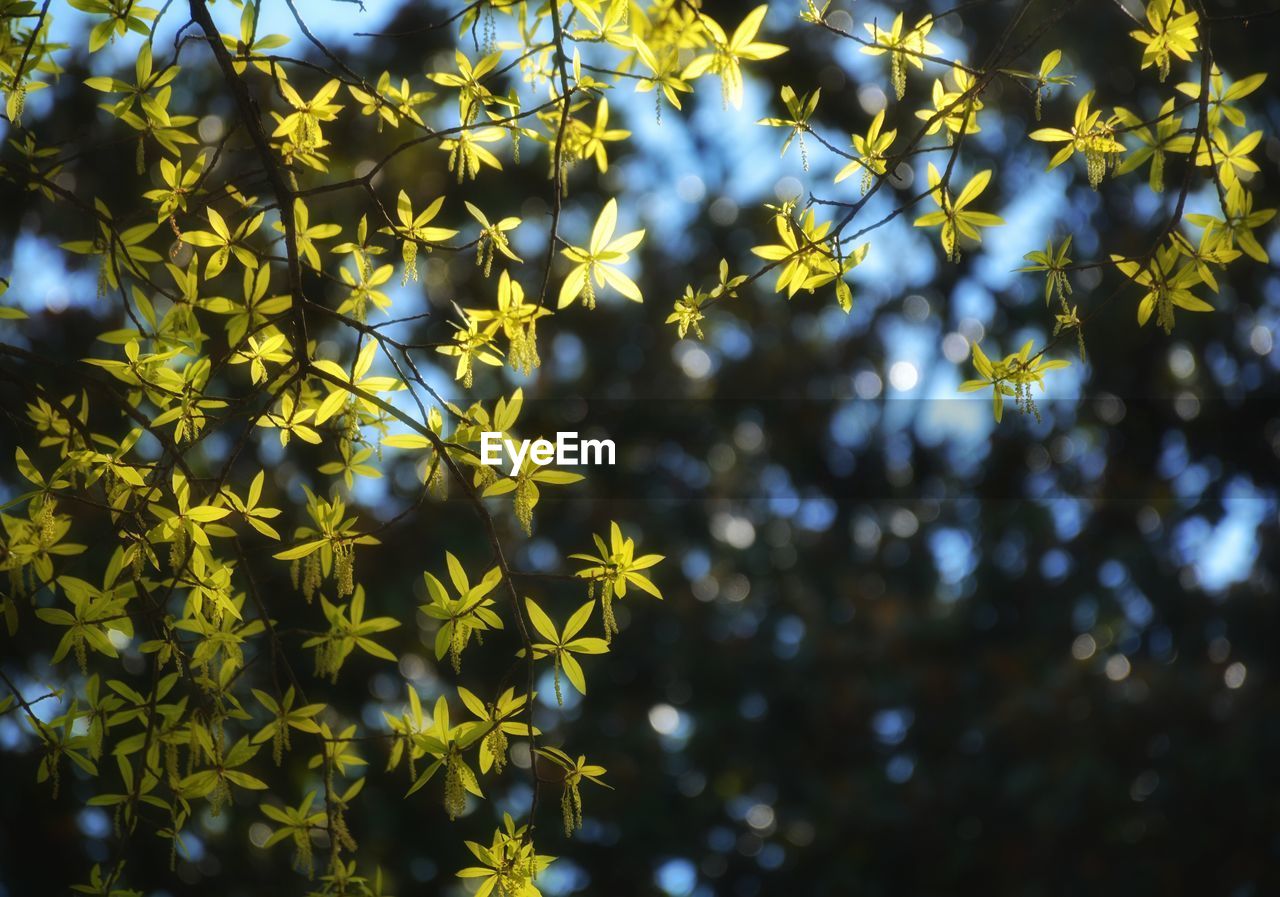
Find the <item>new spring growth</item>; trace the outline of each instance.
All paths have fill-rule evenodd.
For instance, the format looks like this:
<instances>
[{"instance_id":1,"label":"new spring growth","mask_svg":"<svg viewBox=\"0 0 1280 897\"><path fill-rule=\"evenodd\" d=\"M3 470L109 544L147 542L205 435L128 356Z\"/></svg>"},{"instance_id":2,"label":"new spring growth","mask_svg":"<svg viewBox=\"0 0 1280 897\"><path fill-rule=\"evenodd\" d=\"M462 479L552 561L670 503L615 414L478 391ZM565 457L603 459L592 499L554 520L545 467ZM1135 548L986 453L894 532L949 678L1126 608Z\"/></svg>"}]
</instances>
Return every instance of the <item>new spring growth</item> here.
<instances>
[{"instance_id":1,"label":"new spring growth","mask_svg":"<svg viewBox=\"0 0 1280 897\"><path fill-rule=\"evenodd\" d=\"M1101 110L1090 110L1094 91L1089 91L1078 102L1070 130L1055 128L1043 128L1030 132L1029 138L1036 141L1065 144L1050 160L1047 170L1052 170L1068 160L1077 152L1085 155L1087 178L1092 188L1096 190L1108 172L1116 166L1119 156L1125 152L1125 146L1116 139L1116 128L1120 126L1120 118L1114 115L1103 120Z\"/></svg>"},{"instance_id":2,"label":"new spring growth","mask_svg":"<svg viewBox=\"0 0 1280 897\"><path fill-rule=\"evenodd\" d=\"M1040 417L1031 393L1032 384L1039 385L1043 392L1043 376L1046 371L1068 367L1070 362L1063 360L1044 361L1040 355L1031 356L1032 341L1028 340L1017 353L1013 353L996 362L992 362L976 342L972 343L972 362L982 379L965 381L958 389L962 392L971 392L986 388L993 388L993 413L998 423L1002 419L1005 396L1013 396L1020 411Z\"/></svg>"},{"instance_id":3,"label":"new spring growth","mask_svg":"<svg viewBox=\"0 0 1280 897\"><path fill-rule=\"evenodd\" d=\"M935 55L941 52L941 48L925 39L933 27L933 17L928 15L920 19L914 27L904 32L904 16L899 12L888 31L881 29L876 22L863 24L872 40L861 48L862 53L875 56L890 53L891 80L896 97L900 100L904 99L906 87L906 68L909 64L918 70L923 70L926 55Z\"/></svg>"},{"instance_id":4,"label":"new spring growth","mask_svg":"<svg viewBox=\"0 0 1280 897\"><path fill-rule=\"evenodd\" d=\"M583 817L583 807L580 789L580 784L584 779L600 786L612 788L600 779L608 771L602 766L587 763L585 756L579 755L576 760L557 748L548 747L537 749L538 755L550 761L563 771L563 789L561 797L561 806L565 835L570 838L574 831L582 827Z\"/></svg>"},{"instance_id":5,"label":"new spring growth","mask_svg":"<svg viewBox=\"0 0 1280 897\"><path fill-rule=\"evenodd\" d=\"M588 566L578 571L575 575L588 581L588 597L594 601L596 588L599 584L606 645L618 630L612 607L612 600L625 598L629 584L661 600L661 592L644 571L664 560L664 556L656 554L635 556L635 539L623 536L620 526L612 521L608 544L601 536L592 534L598 554L572 554L570 558L587 562Z\"/></svg>"},{"instance_id":6,"label":"new spring growth","mask_svg":"<svg viewBox=\"0 0 1280 897\"><path fill-rule=\"evenodd\" d=\"M568 620L561 631L541 607L530 598L525 598L525 605L529 620L537 634L546 641L535 641L532 645L534 659L552 658L554 689L558 705L563 705L563 696L560 683L561 670L580 694L586 694L585 674L574 654L590 655L607 653L608 646L605 640L597 637L579 637L589 618L594 607L594 602L588 602L578 609Z\"/></svg>"},{"instance_id":7,"label":"new spring growth","mask_svg":"<svg viewBox=\"0 0 1280 897\"><path fill-rule=\"evenodd\" d=\"M481 229L476 246L476 264L483 267L485 278L490 275L495 252L499 253L508 259L517 263L522 261L511 249L506 233L518 227L521 222L518 217L507 217L491 223L482 211L470 202L465 202L467 209L480 225Z\"/></svg>"},{"instance_id":8,"label":"new spring growth","mask_svg":"<svg viewBox=\"0 0 1280 897\"><path fill-rule=\"evenodd\" d=\"M396 217L398 223L393 226L380 228L380 232L397 236L401 241L403 262L405 267L401 285L407 284L410 279L417 281L418 275L416 261L419 245L423 245L430 249L430 243L446 240L456 235L457 231L453 229L428 226L440 211L444 201L444 197L438 197L423 210L415 215L412 201L405 191L401 189L397 198Z\"/></svg>"},{"instance_id":9,"label":"new spring growth","mask_svg":"<svg viewBox=\"0 0 1280 897\"><path fill-rule=\"evenodd\" d=\"M561 287L558 299L558 308L564 308L580 298L588 309L594 308L597 296L596 289L608 286L632 301L643 302L642 295L636 283L618 268L629 260L629 254L642 242L645 232L642 228L615 238L614 233L617 223L618 209L616 200L611 198L604 206L591 233L587 247L570 246L560 252L573 266Z\"/></svg>"},{"instance_id":10,"label":"new spring growth","mask_svg":"<svg viewBox=\"0 0 1280 897\"><path fill-rule=\"evenodd\" d=\"M462 656L474 635L478 644L487 630L503 628L503 622L493 609L494 601L490 594L501 580L502 574L498 567L490 568L477 583L472 584L460 561L451 553L446 553L448 577L454 595L439 579L429 572L424 572L424 580L431 602L419 607L427 616L442 622L434 643L436 659L442 659L447 652L455 672L460 671Z\"/></svg>"}]
</instances>

